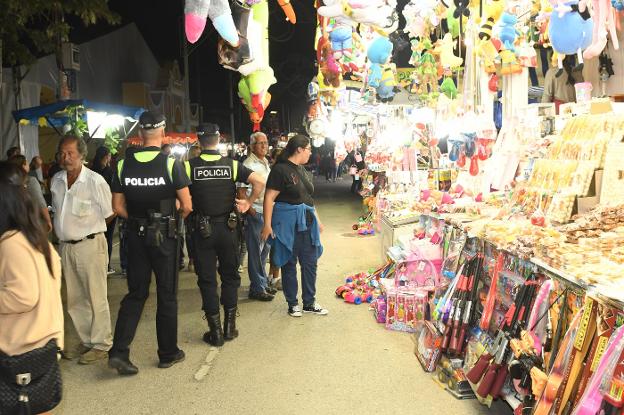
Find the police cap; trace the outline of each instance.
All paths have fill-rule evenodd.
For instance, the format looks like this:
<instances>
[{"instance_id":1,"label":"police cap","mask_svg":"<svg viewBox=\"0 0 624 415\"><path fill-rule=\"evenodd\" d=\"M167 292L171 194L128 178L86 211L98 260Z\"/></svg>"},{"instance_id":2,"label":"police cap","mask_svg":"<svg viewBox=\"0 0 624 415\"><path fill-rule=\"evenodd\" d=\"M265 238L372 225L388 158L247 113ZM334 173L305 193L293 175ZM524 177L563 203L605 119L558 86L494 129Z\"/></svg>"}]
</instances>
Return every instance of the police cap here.
<instances>
[{"instance_id":1,"label":"police cap","mask_svg":"<svg viewBox=\"0 0 624 415\"><path fill-rule=\"evenodd\" d=\"M141 114L139 121L139 127L144 130L151 130L165 127L166 123L166 119L164 115L154 112L150 111L146 111Z\"/></svg>"},{"instance_id":2,"label":"police cap","mask_svg":"<svg viewBox=\"0 0 624 415\"><path fill-rule=\"evenodd\" d=\"M211 136L219 136L220 134L218 125L213 123L203 123L198 126L197 131L196 133L198 137Z\"/></svg>"}]
</instances>

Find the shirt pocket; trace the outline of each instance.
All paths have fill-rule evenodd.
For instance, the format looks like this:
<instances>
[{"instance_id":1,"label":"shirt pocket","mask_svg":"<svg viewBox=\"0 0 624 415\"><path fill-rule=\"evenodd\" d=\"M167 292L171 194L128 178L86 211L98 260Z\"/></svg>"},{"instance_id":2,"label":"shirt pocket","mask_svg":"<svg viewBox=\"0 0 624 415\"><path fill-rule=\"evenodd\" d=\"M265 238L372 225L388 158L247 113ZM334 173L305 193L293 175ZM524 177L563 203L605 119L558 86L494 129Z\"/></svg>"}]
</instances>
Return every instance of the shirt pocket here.
<instances>
[{"instance_id":1,"label":"shirt pocket","mask_svg":"<svg viewBox=\"0 0 624 415\"><path fill-rule=\"evenodd\" d=\"M88 216L92 214L92 205L91 200L78 198L77 196L72 199L72 214L79 217L83 217Z\"/></svg>"}]
</instances>

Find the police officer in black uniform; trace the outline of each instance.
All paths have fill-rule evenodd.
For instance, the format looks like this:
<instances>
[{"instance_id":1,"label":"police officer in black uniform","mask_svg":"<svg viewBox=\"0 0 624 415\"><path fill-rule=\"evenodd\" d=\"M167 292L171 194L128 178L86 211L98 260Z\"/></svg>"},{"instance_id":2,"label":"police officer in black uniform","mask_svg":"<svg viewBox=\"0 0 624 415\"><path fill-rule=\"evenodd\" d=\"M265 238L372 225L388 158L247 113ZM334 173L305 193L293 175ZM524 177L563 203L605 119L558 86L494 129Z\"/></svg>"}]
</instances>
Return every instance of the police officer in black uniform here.
<instances>
[{"instance_id":1,"label":"police officer in black uniform","mask_svg":"<svg viewBox=\"0 0 624 415\"><path fill-rule=\"evenodd\" d=\"M222 346L225 340L232 340L237 337L236 320L238 289L240 285L238 248L240 236L240 230L238 214L246 212L264 188L265 181L261 176L231 158L222 157L217 149L220 136L217 124L202 124L197 132L202 150L201 156L186 162L186 171L192 181L190 189L194 205L194 212L189 218L195 255L195 268L202 299L202 308L205 313L209 328L203 337L204 341L215 346ZM252 194L246 199L236 199L236 182L252 184ZM217 267L217 259L219 273L221 277L221 302L225 315L222 327L220 317L220 309L216 275Z\"/></svg>"},{"instance_id":2,"label":"police officer in black uniform","mask_svg":"<svg viewBox=\"0 0 624 415\"><path fill-rule=\"evenodd\" d=\"M149 290L152 272L155 274L157 287L157 308L156 321L159 362L158 368L166 368L185 359L184 353L177 345L177 299L178 271L177 260L179 241L179 231L182 220L192 211L192 205L188 187L190 183L182 163L163 154L160 148L164 136L165 122L164 116L148 111L143 113L139 119L140 133L144 145L142 149L127 153L125 160L120 161L112 185L113 209L116 214L127 219L128 266L127 271L128 294L122 300L116 323L113 344L109 354L109 366L122 375L133 375L138 373L138 368L129 361L129 347L134 337Z\"/></svg>"}]
</instances>

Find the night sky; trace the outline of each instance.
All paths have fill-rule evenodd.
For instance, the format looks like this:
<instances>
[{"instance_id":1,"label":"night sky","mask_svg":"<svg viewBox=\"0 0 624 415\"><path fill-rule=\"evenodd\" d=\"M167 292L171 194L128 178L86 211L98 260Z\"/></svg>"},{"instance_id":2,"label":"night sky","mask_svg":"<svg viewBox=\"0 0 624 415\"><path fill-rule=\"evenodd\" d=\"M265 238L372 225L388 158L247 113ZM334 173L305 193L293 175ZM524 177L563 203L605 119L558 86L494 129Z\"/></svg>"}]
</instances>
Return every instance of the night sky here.
<instances>
[{"instance_id":1,"label":"night sky","mask_svg":"<svg viewBox=\"0 0 624 415\"><path fill-rule=\"evenodd\" d=\"M314 64L315 56L313 43L316 23L316 13L312 0L292 0L297 16L297 24L293 26L286 21L283 13L276 0L269 0L270 65L274 70L278 82L269 89L273 99L268 110L278 111L282 130L287 130L287 115L290 111L291 130L300 126L302 117L307 107L305 98L306 86L315 74ZM190 75L191 101L201 103L204 108L204 120L215 121L221 125L223 131L229 131L229 84L234 94L235 129L237 137L245 137L252 130L247 114L237 97L236 90L239 74L222 68L217 62L216 47L218 36L209 21L205 31L198 43L189 46L193 51L189 60ZM182 64L183 0L157 0L153 1L109 0L109 7L123 18L122 24L135 22L156 57L161 63L176 59ZM116 29L103 25L98 25L94 27L74 29L70 37L73 42L80 43Z\"/></svg>"}]
</instances>

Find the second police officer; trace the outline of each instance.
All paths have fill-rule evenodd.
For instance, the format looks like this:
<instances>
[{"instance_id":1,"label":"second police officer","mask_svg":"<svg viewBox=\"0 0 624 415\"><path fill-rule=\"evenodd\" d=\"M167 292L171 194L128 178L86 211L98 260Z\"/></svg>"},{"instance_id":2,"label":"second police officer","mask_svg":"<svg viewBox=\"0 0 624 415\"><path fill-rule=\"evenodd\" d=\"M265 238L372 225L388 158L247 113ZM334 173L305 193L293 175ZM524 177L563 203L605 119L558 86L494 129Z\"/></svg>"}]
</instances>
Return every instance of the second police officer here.
<instances>
[{"instance_id":1,"label":"second police officer","mask_svg":"<svg viewBox=\"0 0 624 415\"><path fill-rule=\"evenodd\" d=\"M187 217L193 208L188 187L190 182L185 173L183 164L163 154L160 147L164 137L165 117L148 111L143 113L139 119L140 133L144 147L137 151L127 152L125 160L120 161L112 184L113 210L119 216L127 220L128 267L127 272L128 293L122 300L117 319L112 347L109 353L109 366L122 375L132 375L138 373L138 368L129 360L129 347L134 337L148 295L152 272L156 275L157 303L156 323L158 347L159 367L166 368L184 359L184 352L177 346L177 302L178 268L177 259L181 218Z\"/></svg>"},{"instance_id":2,"label":"second police officer","mask_svg":"<svg viewBox=\"0 0 624 415\"><path fill-rule=\"evenodd\" d=\"M239 260L238 250L240 234L238 213L245 213L264 189L265 181L261 176L231 158L222 157L217 149L220 137L219 128L216 124L202 124L198 129L197 133L202 151L200 156L186 162L186 171L192 182L190 190L194 205L193 212L189 219L195 253L195 268L202 299L202 308L205 313L209 329L203 336L204 341L214 346L224 345L224 340L232 340L237 337L236 320L238 289L240 285L240 276L238 272ZM236 199L236 182L252 184L252 194L246 199ZM217 264L221 280L221 298L219 299L216 274ZM224 310L223 327L220 318L220 303Z\"/></svg>"}]
</instances>

